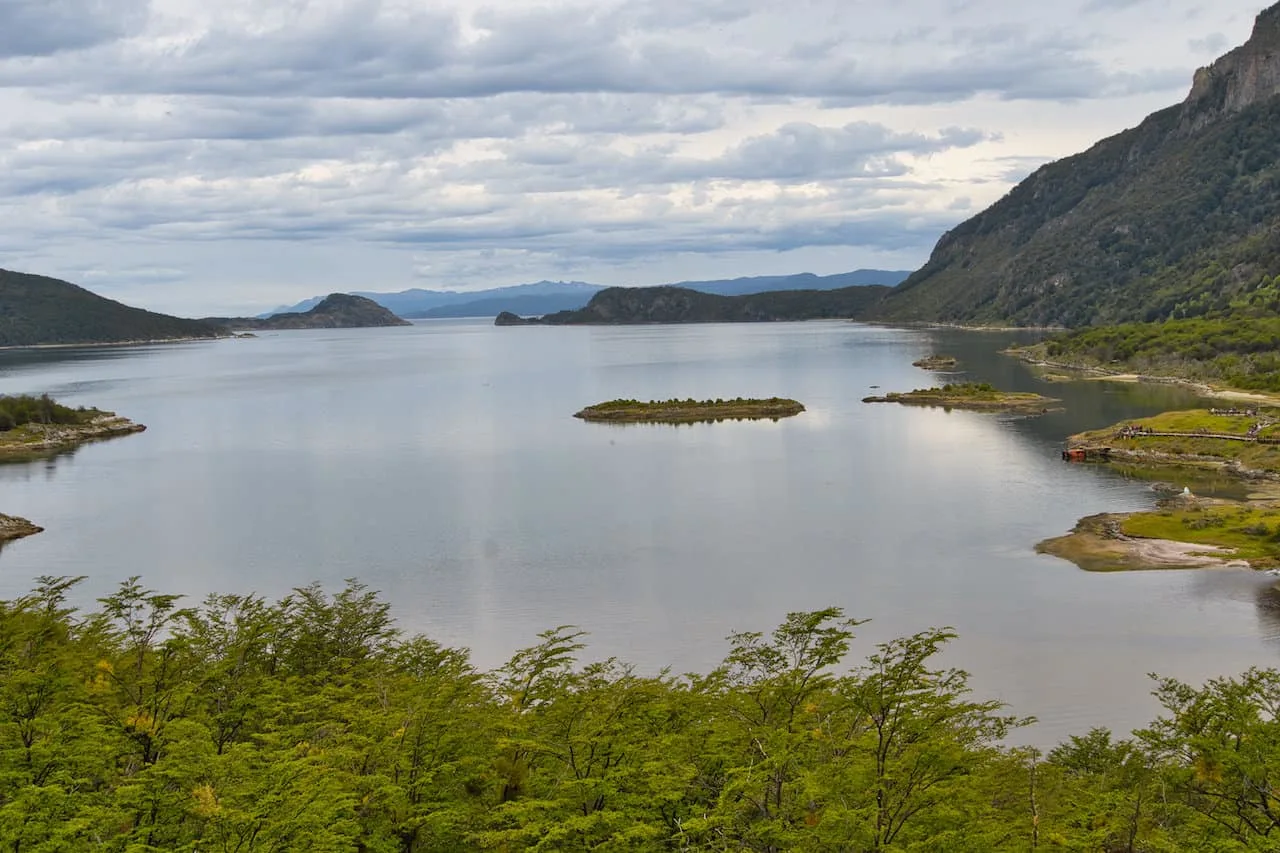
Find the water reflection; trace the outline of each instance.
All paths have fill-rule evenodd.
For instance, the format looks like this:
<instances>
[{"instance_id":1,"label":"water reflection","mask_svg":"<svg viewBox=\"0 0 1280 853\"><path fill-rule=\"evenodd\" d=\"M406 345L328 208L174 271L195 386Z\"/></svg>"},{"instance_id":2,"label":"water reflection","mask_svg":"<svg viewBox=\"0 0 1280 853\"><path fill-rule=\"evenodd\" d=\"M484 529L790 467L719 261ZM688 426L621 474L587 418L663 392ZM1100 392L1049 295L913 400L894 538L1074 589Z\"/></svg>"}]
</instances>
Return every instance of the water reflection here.
<instances>
[{"instance_id":1,"label":"water reflection","mask_svg":"<svg viewBox=\"0 0 1280 853\"><path fill-rule=\"evenodd\" d=\"M1280 650L1280 579L1269 576L1264 580L1259 582L1255 591L1255 609L1258 619L1260 636L1270 644Z\"/></svg>"}]
</instances>

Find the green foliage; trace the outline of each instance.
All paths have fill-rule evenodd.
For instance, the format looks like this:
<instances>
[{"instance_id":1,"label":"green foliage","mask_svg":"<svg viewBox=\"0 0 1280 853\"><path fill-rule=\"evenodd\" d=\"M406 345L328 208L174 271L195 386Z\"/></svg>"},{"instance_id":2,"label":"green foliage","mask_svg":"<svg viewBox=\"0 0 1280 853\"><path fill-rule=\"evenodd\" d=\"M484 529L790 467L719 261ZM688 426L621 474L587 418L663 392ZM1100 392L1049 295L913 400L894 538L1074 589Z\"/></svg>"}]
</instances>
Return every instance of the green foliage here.
<instances>
[{"instance_id":1,"label":"green foliage","mask_svg":"<svg viewBox=\"0 0 1280 853\"><path fill-rule=\"evenodd\" d=\"M1251 390L1280 391L1280 319L1274 316L1256 317L1234 313L1226 317L1173 320L1157 323L1138 323L1087 329L1057 337L1029 349L1030 355L1057 362L1179 377Z\"/></svg>"},{"instance_id":2,"label":"green foliage","mask_svg":"<svg viewBox=\"0 0 1280 853\"><path fill-rule=\"evenodd\" d=\"M1256 671L1198 689L1167 680L1156 687L1167 714L1133 740L1115 740L1104 730L1073 738L1045 755L1000 745L1012 728L1029 722L1003 715L998 703L971 698L967 673L935 663L953 632L938 628L878 645L860 664L846 662L859 624L835 608L791 614L772 633L734 633L724 663L705 676L642 675L614 659L582 665L583 633L567 626L546 632L494 673L476 672L464 652L395 631L384 602L354 581L333 596L307 586L276 602L222 594L191 607L129 579L87 616L65 606L76 579L43 578L30 596L0 604L0 845L12 850L430 851L515 850L986 851L1008 850L1143 851L1271 849L1280 762L1280 672Z\"/></svg>"},{"instance_id":3,"label":"green foliage","mask_svg":"<svg viewBox=\"0 0 1280 853\"><path fill-rule=\"evenodd\" d=\"M82 407L74 409L58 404L46 394L41 396L21 395L0 395L0 431L8 431L30 423L43 424L82 424L103 413L99 411Z\"/></svg>"}]
</instances>

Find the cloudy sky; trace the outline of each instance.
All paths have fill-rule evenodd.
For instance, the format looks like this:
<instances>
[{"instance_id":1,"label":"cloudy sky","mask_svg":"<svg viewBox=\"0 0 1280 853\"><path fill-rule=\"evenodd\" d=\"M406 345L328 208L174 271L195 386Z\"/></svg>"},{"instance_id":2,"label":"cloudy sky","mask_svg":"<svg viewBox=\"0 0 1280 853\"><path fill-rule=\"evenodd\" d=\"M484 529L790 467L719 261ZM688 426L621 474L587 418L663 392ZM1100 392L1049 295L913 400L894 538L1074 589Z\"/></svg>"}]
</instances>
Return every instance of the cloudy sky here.
<instances>
[{"instance_id":1,"label":"cloudy sky","mask_svg":"<svg viewBox=\"0 0 1280 853\"><path fill-rule=\"evenodd\" d=\"M475 289L551 278L623 285L759 274L918 267L941 232L995 200L1039 164L1074 152L1185 96L1194 69L1247 38L1260 0L588 0L0 0L0 267L60 276L131 304L188 315L255 311L334 290Z\"/></svg>"}]
</instances>

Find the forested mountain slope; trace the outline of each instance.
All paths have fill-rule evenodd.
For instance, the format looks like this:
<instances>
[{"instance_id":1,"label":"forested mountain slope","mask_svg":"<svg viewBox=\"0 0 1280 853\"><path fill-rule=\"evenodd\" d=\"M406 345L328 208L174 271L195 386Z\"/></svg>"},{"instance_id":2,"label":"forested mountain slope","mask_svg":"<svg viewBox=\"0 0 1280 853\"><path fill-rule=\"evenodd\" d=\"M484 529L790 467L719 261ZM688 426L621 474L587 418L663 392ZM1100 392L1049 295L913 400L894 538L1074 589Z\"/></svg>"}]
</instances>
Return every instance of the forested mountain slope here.
<instances>
[{"instance_id":1,"label":"forested mountain slope","mask_svg":"<svg viewBox=\"0 0 1280 853\"><path fill-rule=\"evenodd\" d=\"M213 326L199 321L174 317L127 306L97 295L76 285L58 279L0 269L0 346L27 346L61 344L88 344L218 337L222 332Z\"/></svg>"},{"instance_id":2,"label":"forested mountain slope","mask_svg":"<svg viewBox=\"0 0 1280 853\"><path fill-rule=\"evenodd\" d=\"M876 319L1075 326L1198 316L1249 307L1272 311L1280 302L1276 279L1280 272L1280 97L1280 8L1277 4L1259 15L1250 41L1198 72L1189 98L1078 155L1043 166L993 206L942 236L927 264L896 289L874 313Z\"/></svg>"}]
</instances>

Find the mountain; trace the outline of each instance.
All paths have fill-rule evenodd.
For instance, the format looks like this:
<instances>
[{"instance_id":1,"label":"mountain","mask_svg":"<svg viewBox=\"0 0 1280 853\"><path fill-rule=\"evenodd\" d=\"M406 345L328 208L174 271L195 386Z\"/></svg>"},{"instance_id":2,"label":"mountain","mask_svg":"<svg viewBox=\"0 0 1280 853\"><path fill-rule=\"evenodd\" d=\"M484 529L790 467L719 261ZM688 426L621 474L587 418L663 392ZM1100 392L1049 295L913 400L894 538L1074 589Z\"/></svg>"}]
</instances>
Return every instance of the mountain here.
<instances>
[{"instance_id":1,"label":"mountain","mask_svg":"<svg viewBox=\"0 0 1280 853\"><path fill-rule=\"evenodd\" d=\"M334 293L324 298L309 311L280 313L267 318L206 318L205 322L229 329L240 330L278 330L352 328L406 326L411 324L370 299L357 295Z\"/></svg>"},{"instance_id":2,"label":"mountain","mask_svg":"<svg viewBox=\"0 0 1280 853\"><path fill-rule=\"evenodd\" d=\"M542 281L535 283L468 292L415 289L392 293L360 292L355 294L374 300L400 316L412 318L491 317L504 311L526 315L540 315L581 308L605 286L574 281L566 282ZM736 295L785 290L825 290L871 284L896 285L908 276L910 272L861 269L852 272L823 276L806 273L796 275L747 277L724 280L690 281L668 285L723 295ZM272 313L306 311L319 302L319 298L313 298Z\"/></svg>"},{"instance_id":3,"label":"mountain","mask_svg":"<svg viewBox=\"0 0 1280 853\"><path fill-rule=\"evenodd\" d=\"M26 346L64 344L94 344L168 340L214 338L226 333L210 325L199 321L174 317L127 306L100 296L71 283L50 277L0 270L0 346Z\"/></svg>"},{"instance_id":4,"label":"mountain","mask_svg":"<svg viewBox=\"0 0 1280 853\"><path fill-rule=\"evenodd\" d=\"M1250 41L1196 73L1189 97L1080 154L1043 166L991 207L942 236L926 265L902 283L872 314L875 319L1078 326L1211 315L1276 302L1280 292L1280 97L1280 7L1279 3L1258 15Z\"/></svg>"},{"instance_id":5,"label":"mountain","mask_svg":"<svg viewBox=\"0 0 1280 853\"><path fill-rule=\"evenodd\" d=\"M560 293L511 293L444 305L423 311L411 312L405 316L414 318L438 318L491 317L504 311L526 314L544 314L583 307L592 296L603 288L592 285L590 290L583 290Z\"/></svg>"},{"instance_id":6,"label":"mountain","mask_svg":"<svg viewBox=\"0 0 1280 853\"><path fill-rule=\"evenodd\" d=\"M869 285L853 286L835 290L790 290L735 296L724 296L669 285L643 288L608 288L595 295L583 309L556 313L537 319L524 319L509 312L498 315L495 325L618 325L660 323L757 322L795 320L853 318L888 294L888 287Z\"/></svg>"},{"instance_id":7,"label":"mountain","mask_svg":"<svg viewBox=\"0 0 1280 853\"><path fill-rule=\"evenodd\" d=\"M894 286L906 279L912 271L898 270L894 271L865 269L860 269L851 272L822 276L810 273L782 276L764 276L735 278L730 280L686 281L669 285L713 294L731 296L793 290L832 290L861 285L879 285Z\"/></svg>"},{"instance_id":8,"label":"mountain","mask_svg":"<svg viewBox=\"0 0 1280 853\"><path fill-rule=\"evenodd\" d=\"M448 290L440 291L417 288L391 293L355 291L352 295L361 296L374 301L401 317L422 317L434 309L494 298L555 297L569 298L569 307L581 307L595 293L601 290L602 286L578 282L561 282L541 281L534 283L467 292ZM266 317L281 313L300 313L315 307L320 301L320 297L315 297L290 306L260 316ZM468 316L464 315L443 315L448 316Z\"/></svg>"}]
</instances>

